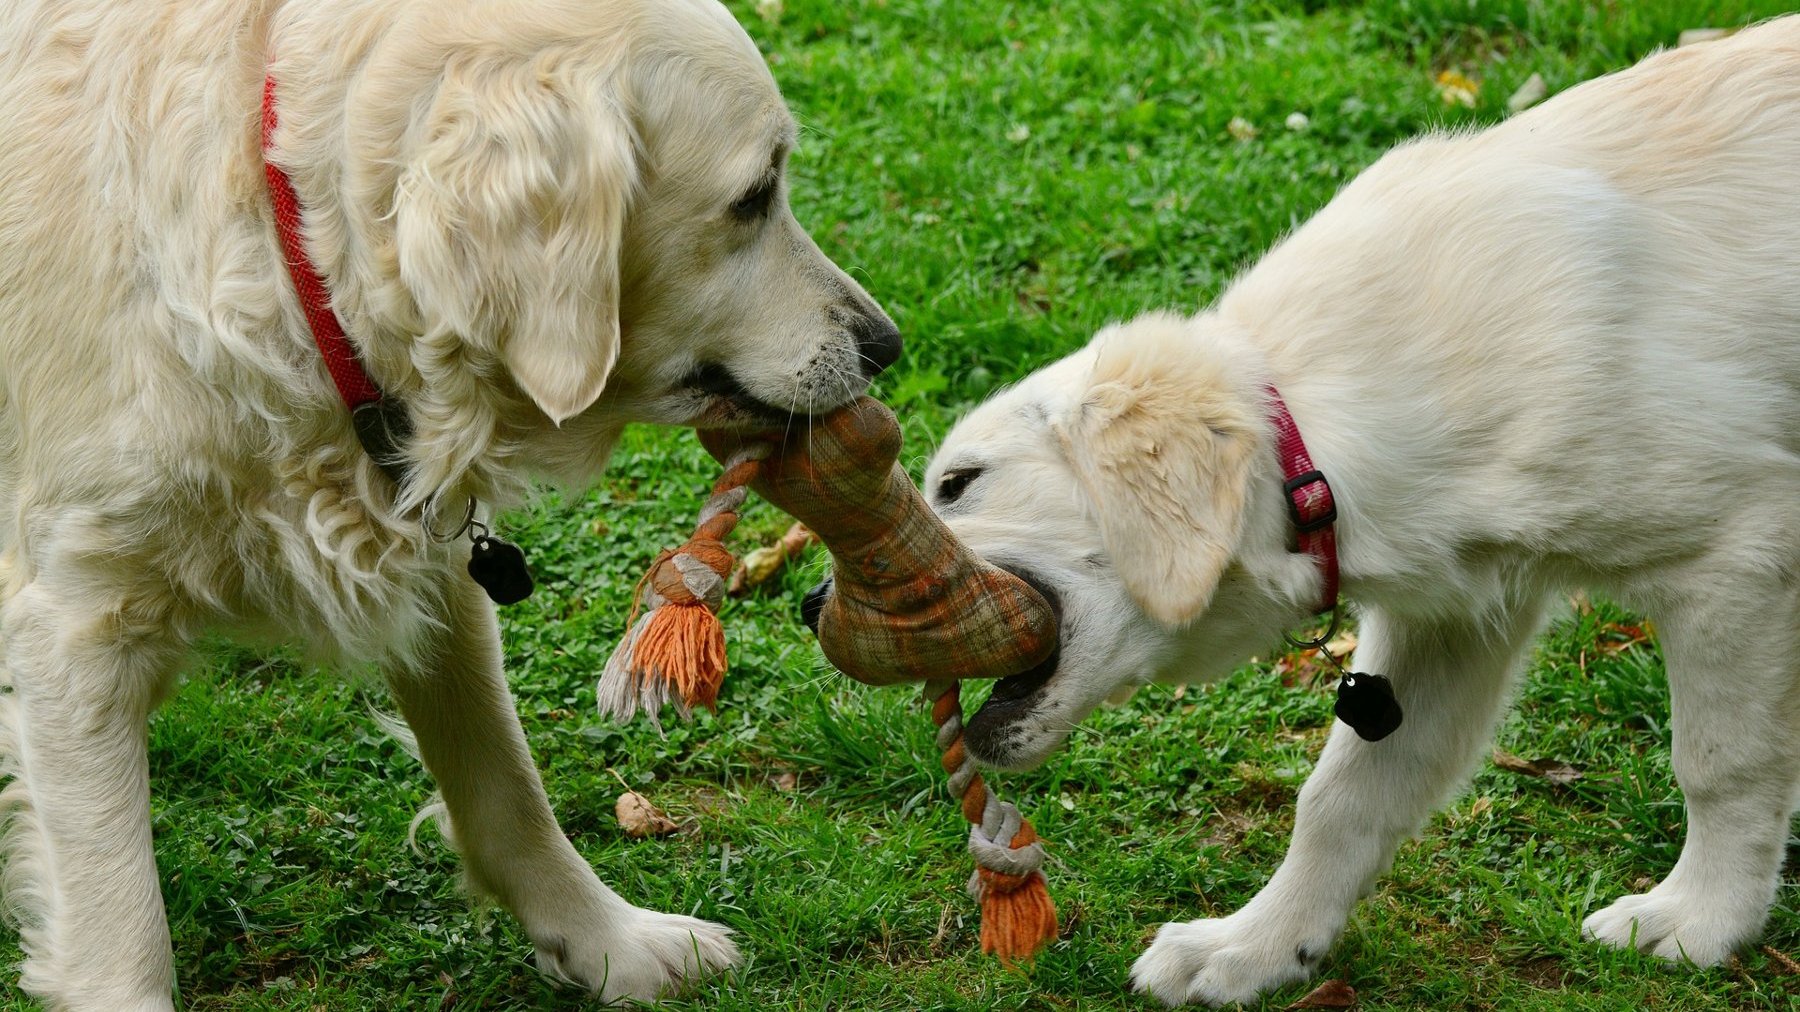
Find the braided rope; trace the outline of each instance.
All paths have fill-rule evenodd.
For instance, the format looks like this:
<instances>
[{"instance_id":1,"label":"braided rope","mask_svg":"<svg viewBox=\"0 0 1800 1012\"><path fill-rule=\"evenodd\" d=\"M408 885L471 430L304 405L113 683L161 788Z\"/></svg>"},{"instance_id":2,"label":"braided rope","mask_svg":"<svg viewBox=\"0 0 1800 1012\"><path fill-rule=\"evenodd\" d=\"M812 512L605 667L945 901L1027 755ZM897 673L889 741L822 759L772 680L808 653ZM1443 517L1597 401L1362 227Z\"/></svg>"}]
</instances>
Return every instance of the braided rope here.
<instances>
[{"instance_id":1,"label":"braided rope","mask_svg":"<svg viewBox=\"0 0 1800 1012\"><path fill-rule=\"evenodd\" d=\"M926 681L922 694L938 727L936 742L952 796L960 801L961 811L970 825L969 848L978 866L968 882L967 891L982 907L982 948L985 953L998 953L1003 963L1030 957L1057 932L1056 913L1041 870L1047 853L1030 822L1009 802L1002 801L987 785L964 745L959 681Z\"/></svg>"},{"instance_id":2,"label":"braided rope","mask_svg":"<svg viewBox=\"0 0 1800 1012\"><path fill-rule=\"evenodd\" d=\"M714 708L726 665L724 635L716 617L735 558L722 542L738 524L750 483L773 448L769 442L759 441L746 444L733 454L700 511L693 535L680 547L660 553L637 586L628 630L609 658L595 689L599 711L622 722L632 720L641 709L657 727L663 706L672 704L684 720L696 705Z\"/></svg>"}]
</instances>

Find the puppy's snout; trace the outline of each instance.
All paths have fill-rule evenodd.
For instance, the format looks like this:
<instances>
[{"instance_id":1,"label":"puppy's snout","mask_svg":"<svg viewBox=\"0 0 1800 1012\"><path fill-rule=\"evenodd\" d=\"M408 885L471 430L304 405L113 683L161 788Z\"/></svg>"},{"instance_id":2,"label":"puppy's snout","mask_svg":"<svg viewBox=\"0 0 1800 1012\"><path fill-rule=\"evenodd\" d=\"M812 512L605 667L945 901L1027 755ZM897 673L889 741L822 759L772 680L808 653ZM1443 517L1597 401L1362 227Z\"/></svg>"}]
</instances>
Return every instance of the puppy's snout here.
<instances>
[{"instance_id":1,"label":"puppy's snout","mask_svg":"<svg viewBox=\"0 0 1800 1012\"><path fill-rule=\"evenodd\" d=\"M801 606L801 615L803 622L816 637L819 632L819 621L825 602L831 591L833 582L831 577L827 577L804 595Z\"/></svg>"},{"instance_id":2,"label":"puppy's snout","mask_svg":"<svg viewBox=\"0 0 1800 1012\"><path fill-rule=\"evenodd\" d=\"M858 314L849 328L851 335L855 341L864 375L872 379L897 361L902 351L903 343L898 327L885 315L877 311L872 314Z\"/></svg>"}]
</instances>

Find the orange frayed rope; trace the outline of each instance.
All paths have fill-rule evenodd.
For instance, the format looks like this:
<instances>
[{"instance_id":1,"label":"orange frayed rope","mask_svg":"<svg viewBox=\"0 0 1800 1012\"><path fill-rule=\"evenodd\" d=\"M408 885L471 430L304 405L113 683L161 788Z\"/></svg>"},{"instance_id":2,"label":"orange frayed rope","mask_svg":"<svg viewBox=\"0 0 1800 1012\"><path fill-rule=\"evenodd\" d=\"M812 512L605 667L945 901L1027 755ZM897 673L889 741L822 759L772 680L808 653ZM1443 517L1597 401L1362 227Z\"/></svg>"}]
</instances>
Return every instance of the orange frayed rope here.
<instances>
[{"instance_id":1,"label":"orange frayed rope","mask_svg":"<svg viewBox=\"0 0 1800 1012\"><path fill-rule=\"evenodd\" d=\"M599 711L625 722L642 710L659 727L662 708L671 703L685 720L696 705L714 710L727 666L723 628L716 615L734 559L722 542L736 526L751 482L773 446L761 441L749 443L734 453L700 513L695 533L680 547L660 553L638 585L628 631L607 662L596 689Z\"/></svg>"},{"instance_id":2,"label":"orange frayed rope","mask_svg":"<svg viewBox=\"0 0 1800 1012\"><path fill-rule=\"evenodd\" d=\"M981 951L995 955L1006 965L1031 958L1058 934L1057 914L1041 869L1046 852L1030 822L1009 802L1004 802L988 789L972 758L965 753L959 681L934 681L925 683L923 694L938 728L936 742L952 796L960 800L962 813L970 825L969 848L978 865L966 888L981 907Z\"/></svg>"},{"instance_id":3,"label":"orange frayed rope","mask_svg":"<svg viewBox=\"0 0 1800 1012\"><path fill-rule=\"evenodd\" d=\"M695 533L681 547L661 553L639 584L629 631L609 658L596 689L600 712L626 722L642 711L659 726L662 707L672 704L685 720L696 705L714 709L726 669L725 636L716 614L734 560L722 541L736 527L749 485L773 447L753 441L733 454L701 513ZM951 792L970 824L969 848L978 864L967 889L981 907L981 949L1008 964L1030 959L1058 933L1057 915L1042 870L1046 851L1028 820L989 789L964 747L959 680L925 682L923 694L938 728L936 741Z\"/></svg>"}]
</instances>

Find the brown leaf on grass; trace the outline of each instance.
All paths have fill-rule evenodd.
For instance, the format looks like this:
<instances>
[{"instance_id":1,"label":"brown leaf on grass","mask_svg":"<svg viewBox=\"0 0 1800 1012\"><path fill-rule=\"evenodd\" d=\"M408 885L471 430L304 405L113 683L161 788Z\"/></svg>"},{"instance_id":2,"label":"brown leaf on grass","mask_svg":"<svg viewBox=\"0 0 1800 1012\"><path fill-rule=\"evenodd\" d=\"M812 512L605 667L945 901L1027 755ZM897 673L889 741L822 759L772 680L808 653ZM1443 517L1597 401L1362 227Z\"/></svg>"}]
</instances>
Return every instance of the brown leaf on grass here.
<instances>
[{"instance_id":1,"label":"brown leaf on grass","mask_svg":"<svg viewBox=\"0 0 1800 1012\"><path fill-rule=\"evenodd\" d=\"M1527 760L1495 748L1492 752L1492 761L1496 767L1511 772L1544 779L1556 786L1565 786L1582 776L1582 771L1568 764L1550 759Z\"/></svg>"},{"instance_id":2,"label":"brown leaf on grass","mask_svg":"<svg viewBox=\"0 0 1800 1012\"><path fill-rule=\"evenodd\" d=\"M623 831L633 838L668 835L677 831L679 826L644 796L634 791L627 791L619 796L615 805L615 816Z\"/></svg>"},{"instance_id":3,"label":"brown leaf on grass","mask_svg":"<svg viewBox=\"0 0 1800 1012\"><path fill-rule=\"evenodd\" d=\"M744 555L730 577L727 590L732 597L741 596L779 573L788 562L802 554L808 547L818 541L817 536L802 524L794 523L774 544L754 549Z\"/></svg>"},{"instance_id":4,"label":"brown leaf on grass","mask_svg":"<svg viewBox=\"0 0 1800 1012\"><path fill-rule=\"evenodd\" d=\"M1310 993L1286 1007L1288 1011L1314 1009L1342 1009L1355 1007L1358 1000L1356 992L1345 980L1333 979L1322 983Z\"/></svg>"},{"instance_id":5,"label":"brown leaf on grass","mask_svg":"<svg viewBox=\"0 0 1800 1012\"><path fill-rule=\"evenodd\" d=\"M1292 651L1276 659L1272 668L1285 689L1300 686L1312 687L1332 674L1332 670L1316 649Z\"/></svg>"},{"instance_id":6,"label":"brown leaf on grass","mask_svg":"<svg viewBox=\"0 0 1800 1012\"><path fill-rule=\"evenodd\" d=\"M1602 654L1617 655L1640 644L1651 642L1655 634L1654 626L1646 619L1642 624L1610 622L1601 627L1596 638L1596 647Z\"/></svg>"}]
</instances>

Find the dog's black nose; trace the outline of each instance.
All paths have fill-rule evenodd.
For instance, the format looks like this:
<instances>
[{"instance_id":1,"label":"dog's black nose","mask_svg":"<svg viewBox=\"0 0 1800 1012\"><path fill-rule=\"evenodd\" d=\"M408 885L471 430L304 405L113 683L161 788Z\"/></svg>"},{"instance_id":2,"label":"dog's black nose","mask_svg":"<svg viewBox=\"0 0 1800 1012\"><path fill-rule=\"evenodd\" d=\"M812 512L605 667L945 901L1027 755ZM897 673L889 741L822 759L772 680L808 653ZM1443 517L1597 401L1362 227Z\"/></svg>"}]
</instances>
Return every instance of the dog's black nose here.
<instances>
[{"instance_id":1,"label":"dog's black nose","mask_svg":"<svg viewBox=\"0 0 1800 1012\"><path fill-rule=\"evenodd\" d=\"M814 635L818 635L820 618L826 599L832 590L832 579L828 577L804 594L801 606L801 616L804 623Z\"/></svg>"},{"instance_id":2,"label":"dog's black nose","mask_svg":"<svg viewBox=\"0 0 1800 1012\"><path fill-rule=\"evenodd\" d=\"M872 315L859 315L849 329L855 340L863 374L872 379L897 361L902 351L903 342L897 326L883 314L877 312Z\"/></svg>"}]
</instances>

